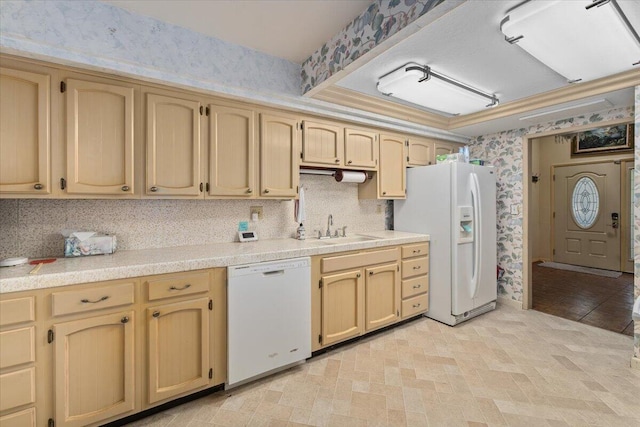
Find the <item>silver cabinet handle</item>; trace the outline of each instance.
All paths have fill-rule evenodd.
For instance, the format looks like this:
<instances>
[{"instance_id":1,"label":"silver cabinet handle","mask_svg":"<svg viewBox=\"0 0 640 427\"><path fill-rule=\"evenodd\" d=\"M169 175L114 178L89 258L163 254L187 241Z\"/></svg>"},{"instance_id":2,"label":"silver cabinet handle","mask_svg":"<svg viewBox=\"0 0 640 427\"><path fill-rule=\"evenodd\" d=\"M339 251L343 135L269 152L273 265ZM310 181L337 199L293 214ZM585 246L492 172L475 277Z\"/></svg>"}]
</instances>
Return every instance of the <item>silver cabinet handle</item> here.
<instances>
[{"instance_id":1,"label":"silver cabinet handle","mask_svg":"<svg viewBox=\"0 0 640 427\"><path fill-rule=\"evenodd\" d=\"M108 296L104 296L96 300L92 301L88 299L82 299L81 302L84 303L89 303L93 304L101 302L106 300L110 297Z\"/></svg>"},{"instance_id":2,"label":"silver cabinet handle","mask_svg":"<svg viewBox=\"0 0 640 427\"><path fill-rule=\"evenodd\" d=\"M33 189L40 190L44 188L44 186L42 184L38 183L33 186L35 188Z\"/></svg>"},{"instance_id":3,"label":"silver cabinet handle","mask_svg":"<svg viewBox=\"0 0 640 427\"><path fill-rule=\"evenodd\" d=\"M185 284L185 285L181 287L177 287L173 285L169 287L169 290L174 290L179 291L187 289L191 287L191 284Z\"/></svg>"},{"instance_id":4,"label":"silver cabinet handle","mask_svg":"<svg viewBox=\"0 0 640 427\"><path fill-rule=\"evenodd\" d=\"M249 187L246 191L246 193L251 194L252 193L252 189L250 188Z\"/></svg>"},{"instance_id":5,"label":"silver cabinet handle","mask_svg":"<svg viewBox=\"0 0 640 427\"><path fill-rule=\"evenodd\" d=\"M158 191L158 187L154 186L153 185L150 189L151 192L156 192Z\"/></svg>"},{"instance_id":6,"label":"silver cabinet handle","mask_svg":"<svg viewBox=\"0 0 640 427\"><path fill-rule=\"evenodd\" d=\"M159 311L154 311L152 314L152 315L154 318L158 318L160 315Z\"/></svg>"},{"instance_id":7,"label":"silver cabinet handle","mask_svg":"<svg viewBox=\"0 0 640 427\"><path fill-rule=\"evenodd\" d=\"M121 323L125 324L129 322L129 318L128 316L124 316L123 318L122 316Z\"/></svg>"},{"instance_id":8,"label":"silver cabinet handle","mask_svg":"<svg viewBox=\"0 0 640 427\"><path fill-rule=\"evenodd\" d=\"M269 189L265 189L264 192L266 194L270 193L269 192Z\"/></svg>"},{"instance_id":9,"label":"silver cabinet handle","mask_svg":"<svg viewBox=\"0 0 640 427\"><path fill-rule=\"evenodd\" d=\"M417 289L421 288L421 284L417 285L415 285L414 284L413 289Z\"/></svg>"},{"instance_id":10,"label":"silver cabinet handle","mask_svg":"<svg viewBox=\"0 0 640 427\"><path fill-rule=\"evenodd\" d=\"M130 187L126 185L125 185L120 189L125 192L130 190Z\"/></svg>"}]
</instances>

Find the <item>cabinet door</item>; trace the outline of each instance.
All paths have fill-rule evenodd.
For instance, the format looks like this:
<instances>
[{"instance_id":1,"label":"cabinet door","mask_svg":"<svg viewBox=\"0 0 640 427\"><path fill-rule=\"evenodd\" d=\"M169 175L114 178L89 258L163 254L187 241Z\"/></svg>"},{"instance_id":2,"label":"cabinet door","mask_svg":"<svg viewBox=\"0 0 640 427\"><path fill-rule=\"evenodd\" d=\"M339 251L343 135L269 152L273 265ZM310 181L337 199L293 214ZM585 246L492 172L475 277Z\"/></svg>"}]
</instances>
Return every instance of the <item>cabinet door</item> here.
<instances>
[{"instance_id":1,"label":"cabinet door","mask_svg":"<svg viewBox=\"0 0 640 427\"><path fill-rule=\"evenodd\" d=\"M412 137L408 139L407 166L422 166L434 164L434 158L435 142L429 139Z\"/></svg>"},{"instance_id":2,"label":"cabinet door","mask_svg":"<svg viewBox=\"0 0 640 427\"><path fill-rule=\"evenodd\" d=\"M210 110L209 129L209 170L208 181L210 185L208 195L215 196L251 197L254 193L255 185L256 163L255 124L255 113L251 110L215 105L209 105Z\"/></svg>"},{"instance_id":3,"label":"cabinet door","mask_svg":"<svg viewBox=\"0 0 640 427\"><path fill-rule=\"evenodd\" d=\"M148 342L148 378L149 390L148 403L153 403L208 385L209 377L209 297L205 297L188 301L147 308Z\"/></svg>"},{"instance_id":4,"label":"cabinet door","mask_svg":"<svg viewBox=\"0 0 640 427\"><path fill-rule=\"evenodd\" d=\"M125 195L134 194L134 88L122 86L71 79L67 79L66 102L67 165L67 186L66 190L68 194Z\"/></svg>"},{"instance_id":5,"label":"cabinet door","mask_svg":"<svg viewBox=\"0 0 640 427\"><path fill-rule=\"evenodd\" d=\"M378 134L374 132L355 129L351 129L345 128L345 166L349 168L368 169L373 170L377 169L379 153Z\"/></svg>"},{"instance_id":6,"label":"cabinet door","mask_svg":"<svg viewBox=\"0 0 640 427\"><path fill-rule=\"evenodd\" d=\"M196 197L200 196L201 153L200 148L200 103L196 101L149 93L147 97L147 108L146 113L147 123L146 186L146 194L160 196L189 196Z\"/></svg>"},{"instance_id":7,"label":"cabinet door","mask_svg":"<svg viewBox=\"0 0 640 427\"><path fill-rule=\"evenodd\" d=\"M378 197L383 198L404 198L406 193L405 190L406 185L405 156L404 152L405 142L405 138L398 136L380 134L380 165L378 175Z\"/></svg>"},{"instance_id":8,"label":"cabinet door","mask_svg":"<svg viewBox=\"0 0 640 427\"><path fill-rule=\"evenodd\" d=\"M302 148L302 159L301 164L309 166L332 167L340 166L344 164L344 141L343 132L341 127L325 123L314 122L305 120L302 125L303 129Z\"/></svg>"},{"instance_id":9,"label":"cabinet door","mask_svg":"<svg viewBox=\"0 0 640 427\"><path fill-rule=\"evenodd\" d=\"M434 164L435 162L435 157L439 155L457 153L459 150L459 148L464 146L463 144L459 144L451 142L439 141L435 141L434 148Z\"/></svg>"},{"instance_id":10,"label":"cabinet door","mask_svg":"<svg viewBox=\"0 0 640 427\"><path fill-rule=\"evenodd\" d=\"M365 269L365 275L366 315L365 328L367 332L396 322L399 318L400 314L401 292L399 273L399 265L396 263L375 267Z\"/></svg>"},{"instance_id":11,"label":"cabinet door","mask_svg":"<svg viewBox=\"0 0 640 427\"><path fill-rule=\"evenodd\" d=\"M54 377L55 389L55 416L56 426L86 426L133 410L135 390L134 373L134 311L107 315L78 320L54 325L54 343L55 365Z\"/></svg>"},{"instance_id":12,"label":"cabinet door","mask_svg":"<svg viewBox=\"0 0 640 427\"><path fill-rule=\"evenodd\" d=\"M261 132L260 145L261 149L260 168L260 197L294 198L298 195L299 175L299 144L300 136L299 125L296 118L266 114L261 114Z\"/></svg>"},{"instance_id":13,"label":"cabinet door","mask_svg":"<svg viewBox=\"0 0 640 427\"><path fill-rule=\"evenodd\" d=\"M50 133L49 126L50 108L49 94L50 76L5 68L0 69L0 193L37 194L51 194L50 173Z\"/></svg>"},{"instance_id":14,"label":"cabinet door","mask_svg":"<svg viewBox=\"0 0 640 427\"><path fill-rule=\"evenodd\" d=\"M363 331L364 313L364 296L363 281L361 269L322 277L322 294L321 298L322 316L322 326L321 337L323 346L327 345L360 335Z\"/></svg>"}]
</instances>

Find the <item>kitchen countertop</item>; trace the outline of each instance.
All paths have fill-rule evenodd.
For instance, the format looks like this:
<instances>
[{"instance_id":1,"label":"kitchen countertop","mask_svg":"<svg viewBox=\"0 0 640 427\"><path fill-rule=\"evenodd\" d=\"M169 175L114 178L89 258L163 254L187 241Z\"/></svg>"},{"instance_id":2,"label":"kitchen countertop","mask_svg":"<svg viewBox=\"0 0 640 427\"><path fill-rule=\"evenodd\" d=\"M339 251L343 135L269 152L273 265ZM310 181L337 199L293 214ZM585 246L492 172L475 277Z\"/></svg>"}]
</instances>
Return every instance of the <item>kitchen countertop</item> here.
<instances>
[{"instance_id":1,"label":"kitchen countertop","mask_svg":"<svg viewBox=\"0 0 640 427\"><path fill-rule=\"evenodd\" d=\"M153 249L117 251L115 254L73 258L59 258L54 263L43 264L37 275L28 274L35 267L28 264L20 266L0 268L0 294L93 282L203 269L277 260L306 256L321 255L339 252L374 248L386 246L429 241L429 235L392 231L378 231L355 234L344 238L336 238L329 241L312 238L302 241L291 239L277 239L243 243L235 242ZM353 241L362 235L376 238L371 240Z\"/></svg>"}]
</instances>

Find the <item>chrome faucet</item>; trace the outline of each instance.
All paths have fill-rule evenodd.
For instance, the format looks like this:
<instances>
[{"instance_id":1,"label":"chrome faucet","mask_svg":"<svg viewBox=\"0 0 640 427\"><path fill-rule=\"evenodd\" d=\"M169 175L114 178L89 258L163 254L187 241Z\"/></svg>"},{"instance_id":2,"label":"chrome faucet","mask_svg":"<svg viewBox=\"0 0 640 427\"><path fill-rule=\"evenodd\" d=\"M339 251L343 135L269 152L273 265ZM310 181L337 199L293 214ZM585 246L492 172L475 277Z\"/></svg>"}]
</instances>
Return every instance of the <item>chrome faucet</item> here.
<instances>
[{"instance_id":1,"label":"chrome faucet","mask_svg":"<svg viewBox=\"0 0 640 427\"><path fill-rule=\"evenodd\" d=\"M328 219L328 223L327 227L326 234L327 237L331 237L331 233L330 226L334 225L333 224L333 219L332 214L329 214Z\"/></svg>"}]
</instances>

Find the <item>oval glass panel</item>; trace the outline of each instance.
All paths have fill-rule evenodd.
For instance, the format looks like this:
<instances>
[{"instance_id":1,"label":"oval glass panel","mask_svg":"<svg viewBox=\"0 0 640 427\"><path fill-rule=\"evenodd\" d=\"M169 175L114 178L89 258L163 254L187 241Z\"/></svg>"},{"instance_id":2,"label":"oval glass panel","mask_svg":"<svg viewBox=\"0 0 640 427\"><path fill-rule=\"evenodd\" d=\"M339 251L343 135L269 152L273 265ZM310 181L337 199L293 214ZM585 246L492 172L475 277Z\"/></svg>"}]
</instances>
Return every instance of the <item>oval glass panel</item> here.
<instances>
[{"instance_id":1,"label":"oval glass panel","mask_svg":"<svg viewBox=\"0 0 640 427\"><path fill-rule=\"evenodd\" d=\"M593 226L598 216L600 199L597 187L594 181L588 177L583 177L579 179L574 188L571 201L572 211L573 216L576 223L580 228L587 229Z\"/></svg>"}]
</instances>

